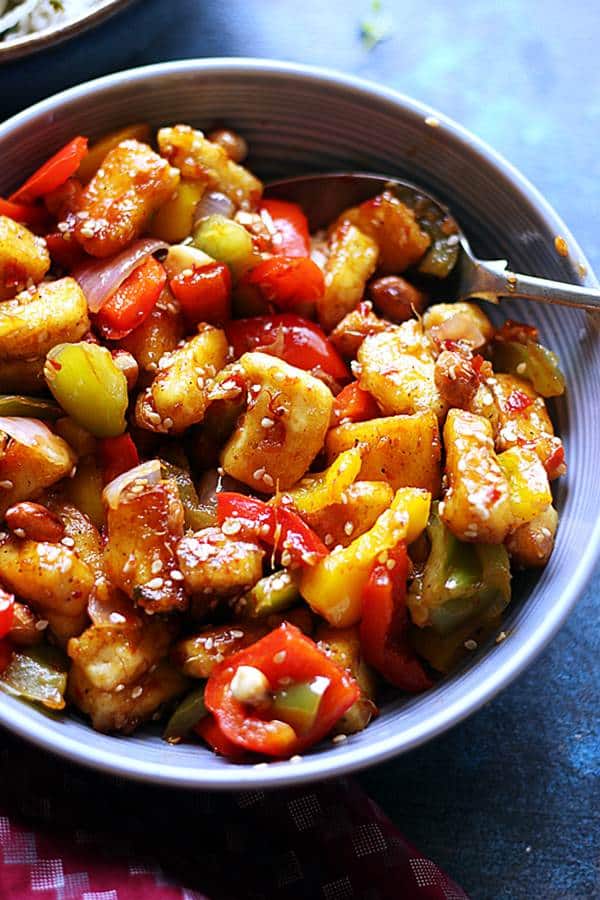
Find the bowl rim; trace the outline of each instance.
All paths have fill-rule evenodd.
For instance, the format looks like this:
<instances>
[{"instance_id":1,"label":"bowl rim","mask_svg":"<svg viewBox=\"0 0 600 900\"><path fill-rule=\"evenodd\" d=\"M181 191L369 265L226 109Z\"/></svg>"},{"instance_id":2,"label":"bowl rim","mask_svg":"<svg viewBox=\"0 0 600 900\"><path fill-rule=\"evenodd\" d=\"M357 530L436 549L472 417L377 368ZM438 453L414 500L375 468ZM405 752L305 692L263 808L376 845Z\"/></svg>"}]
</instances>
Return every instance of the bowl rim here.
<instances>
[{"instance_id":1,"label":"bowl rim","mask_svg":"<svg viewBox=\"0 0 600 900\"><path fill-rule=\"evenodd\" d=\"M262 768L233 765L216 769L181 770L176 764L125 758L119 754L119 738L114 739L114 751L81 745L76 738L65 734L60 740L45 722L33 718L24 704L17 708L4 702L5 697L0 694L0 724L44 749L78 763L118 776L172 787L217 790L262 789L296 785L344 775L386 761L439 735L460 722L490 700L520 674L540 653L560 628L593 574L600 555L600 523L598 519L579 558L568 588L555 599L541 625L511 653L507 642L497 648L501 652L496 666L479 681L476 676L481 665L477 664L466 675L455 695L426 719L371 744L354 748L344 744L304 757L296 763L278 762ZM422 119L434 117L453 138L512 182L556 232L564 236L575 256L587 270L581 282L596 286L598 282L577 242L566 225L548 202L526 177L489 145L450 118L423 103L394 90L370 81L323 67L250 57L217 57L209 59L184 59L129 69L83 83L52 96L15 115L0 125L0 140L30 121L67 103L122 85L165 77L186 75L247 73L280 75L323 86L334 84L359 97L384 101Z\"/></svg>"},{"instance_id":2,"label":"bowl rim","mask_svg":"<svg viewBox=\"0 0 600 900\"><path fill-rule=\"evenodd\" d=\"M32 54L61 43L98 25L137 0L99 0L96 5L72 18L28 35L23 35L13 40L5 42L0 42L0 64L24 58Z\"/></svg>"}]
</instances>

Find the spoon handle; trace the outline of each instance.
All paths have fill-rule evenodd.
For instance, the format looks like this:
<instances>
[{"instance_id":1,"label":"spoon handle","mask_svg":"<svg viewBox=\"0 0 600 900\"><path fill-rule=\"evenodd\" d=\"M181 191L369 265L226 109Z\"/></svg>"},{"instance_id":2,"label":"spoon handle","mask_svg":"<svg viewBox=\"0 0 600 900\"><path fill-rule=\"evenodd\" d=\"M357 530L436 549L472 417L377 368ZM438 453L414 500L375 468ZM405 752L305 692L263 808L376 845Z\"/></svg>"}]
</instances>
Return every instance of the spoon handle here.
<instances>
[{"instance_id":1,"label":"spoon handle","mask_svg":"<svg viewBox=\"0 0 600 900\"><path fill-rule=\"evenodd\" d=\"M463 297L478 297L491 300L499 300L505 298L518 298L550 304L555 304L595 311L600 310L600 290L511 272L505 268L505 261L487 261L477 260L470 272L470 276L460 292Z\"/></svg>"}]
</instances>

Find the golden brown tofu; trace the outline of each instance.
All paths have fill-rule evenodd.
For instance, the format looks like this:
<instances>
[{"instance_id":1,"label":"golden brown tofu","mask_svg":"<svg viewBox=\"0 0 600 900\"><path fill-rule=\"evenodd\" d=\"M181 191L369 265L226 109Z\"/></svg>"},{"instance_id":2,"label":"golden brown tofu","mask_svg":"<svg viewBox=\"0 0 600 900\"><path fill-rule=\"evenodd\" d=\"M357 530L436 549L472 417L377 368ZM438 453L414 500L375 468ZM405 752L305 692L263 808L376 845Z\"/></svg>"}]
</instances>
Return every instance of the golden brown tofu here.
<instances>
[{"instance_id":1,"label":"golden brown tofu","mask_svg":"<svg viewBox=\"0 0 600 900\"><path fill-rule=\"evenodd\" d=\"M312 513L303 513L303 518L320 537L329 548L340 545L347 546L357 537L370 529L382 512L389 507L394 493L390 484L384 481L358 481L346 488L343 493L343 499Z\"/></svg>"},{"instance_id":2,"label":"golden brown tofu","mask_svg":"<svg viewBox=\"0 0 600 900\"><path fill-rule=\"evenodd\" d=\"M84 671L77 666L71 668L68 681L68 699L84 713L90 716L94 729L105 733L116 732L131 734L141 724L159 713L162 706L185 692L190 683L169 661L164 660L153 670L145 674L134 684L128 685L125 689L119 690L120 684L112 691L104 691L93 686L85 675Z\"/></svg>"},{"instance_id":3,"label":"golden brown tofu","mask_svg":"<svg viewBox=\"0 0 600 900\"><path fill-rule=\"evenodd\" d=\"M76 342L90 329L86 298L74 278L66 277L55 281L40 284L37 288L22 292L12 300L0 303L0 369L4 364L3 359L11 360L41 358L56 344L64 342Z\"/></svg>"},{"instance_id":4,"label":"golden brown tofu","mask_svg":"<svg viewBox=\"0 0 600 900\"><path fill-rule=\"evenodd\" d=\"M76 457L70 446L61 438L39 421L23 419L33 431L30 436L18 441L10 438L0 430L0 518L12 504L38 496L43 490L71 473L76 462Z\"/></svg>"},{"instance_id":5,"label":"golden brown tofu","mask_svg":"<svg viewBox=\"0 0 600 900\"><path fill-rule=\"evenodd\" d=\"M187 676L204 679L210 677L215 667L227 657L256 642L270 630L270 626L266 623L235 622L233 625L209 626L197 633L178 642L173 649L172 658L175 665Z\"/></svg>"},{"instance_id":6,"label":"golden brown tofu","mask_svg":"<svg viewBox=\"0 0 600 900\"><path fill-rule=\"evenodd\" d=\"M161 297L152 311L144 321L128 335L117 343L120 348L132 354L138 364L140 371L148 373L156 373L160 361L164 356L173 352L184 335L183 319L176 303L169 290L165 289Z\"/></svg>"},{"instance_id":7,"label":"golden brown tofu","mask_svg":"<svg viewBox=\"0 0 600 900\"><path fill-rule=\"evenodd\" d=\"M467 345L473 350L481 348L493 338L494 329L490 321L483 311L474 303L458 301L450 303L440 303L430 306L423 315L423 324L426 331L437 344L441 344L446 340L459 341Z\"/></svg>"},{"instance_id":8,"label":"golden brown tofu","mask_svg":"<svg viewBox=\"0 0 600 900\"><path fill-rule=\"evenodd\" d=\"M174 194L179 182L179 172L147 145L134 140L125 140L107 154L100 167L82 193L74 232L77 240L90 255L97 257L107 257L121 250L142 233L155 211Z\"/></svg>"},{"instance_id":9,"label":"golden brown tofu","mask_svg":"<svg viewBox=\"0 0 600 900\"><path fill-rule=\"evenodd\" d=\"M136 682L162 659L166 657L177 630L176 625L161 619L152 619L145 616L129 628L105 628L90 626L79 636L71 639L68 644L67 651L73 662L73 666L79 668L93 687L105 691L112 691L119 685L126 686Z\"/></svg>"},{"instance_id":10,"label":"golden brown tofu","mask_svg":"<svg viewBox=\"0 0 600 900\"><path fill-rule=\"evenodd\" d=\"M262 561L265 553L257 544L224 534L220 528L210 527L182 538L177 547L177 556L180 569L184 576L184 585L191 595L201 593L220 596L229 596L251 588L262 576Z\"/></svg>"},{"instance_id":11,"label":"golden brown tofu","mask_svg":"<svg viewBox=\"0 0 600 900\"><path fill-rule=\"evenodd\" d=\"M330 238L328 259L325 265L325 292L317 302L317 311L319 322L326 331L330 331L350 312L357 306L364 294L366 282L376 268L378 251L375 241L352 224L345 222L335 229Z\"/></svg>"},{"instance_id":12,"label":"golden brown tofu","mask_svg":"<svg viewBox=\"0 0 600 900\"><path fill-rule=\"evenodd\" d=\"M307 372L289 365L282 360L261 352L245 353L238 362L249 387L247 411L223 450L221 464L226 473L262 493L275 493L278 485L282 490L290 487L303 476L322 446L330 420L333 404L332 392L319 380Z\"/></svg>"},{"instance_id":13,"label":"golden brown tofu","mask_svg":"<svg viewBox=\"0 0 600 900\"><path fill-rule=\"evenodd\" d=\"M462 410L453 409L448 412L443 434L446 453L446 471L449 486L439 510L442 519L455 536L461 540L483 543L502 543L515 523L511 509L509 485L495 455L491 424L486 419Z\"/></svg>"},{"instance_id":14,"label":"golden brown tofu","mask_svg":"<svg viewBox=\"0 0 600 900\"><path fill-rule=\"evenodd\" d=\"M554 540L558 524L558 513L552 505L548 505L545 510L532 520L520 526L507 537L506 546L513 565L519 568L532 568L545 566L551 555L554 545Z\"/></svg>"},{"instance_id":15,"label":"golden brown tofu","mask_svg":"<svg viewBox=\"0 0 600 900\"><path fill-rule=\"evenodd\" d=\"M339 221L349 221L376 242L379 251L378 270L383 274L399 274L420 260L430 245L430 239L420 228L415 218L414 212L390 192L386 191L376 197L342 213Z\"/></svg>"},{"instance_id":16,"label":"golden brown tofu","mask_svg":"<svg viewBox=\"0 0 600 900\"><path fill-rule=\"evenodd\" d=\"M13 297L22 290L41 281L50 267L50 258L44 239L36 236L21 224L4 215L0 215L0 301Z\"/></svg>"},{"instance_id":17,"label":"golden brown tofu","mask_svg":"<svg viewBox=\"0 0 600 900\"><path fill-rule=\"evenodd\" d=\"M352 734L364 729L377 711L375 701L377 686L377 679L374 673L362 658L359 630L358 626L343 628L333 628L325 623L317 629L316 638L319 648L340 668L348 672L358 683L361 693L359 698L337 723L334 729L336 734Z\"/></svg>"},{"instance_id":18,"label":"golden brown tofu","mask_svg":"<svg viewBox=\"0 0 600 900\"><path fill-rule=\"evenodd\" d=\"M171 481L161 481L153 484L141 476L125 487L117 498L110 497L109 485L105 492L108 538L105 550L107 568L112 581L136 603L150 613L181 611L187 607L187 599L176 555L177 542L183 536L184 520L183 508L176 485Z\"/></svg>"},{"instance_id":19,"label":"golden brown tofu","mask_svg":"<svg viewBox=\"0 0 600 900\"><path fill-rule=\"evenodd\" d=\"M416 320L411 320L392 330L365 338L359 349L357 358L361 368L359 376L360 386L374 397L384 413L391 415L413 413L430 410L442 419L447 407L441 397L435 383L435 366L428 340L423 334Z\"/></svg>"},{"instance_id":20,"label":"golden brown tofu","mask_svg":"<svg viewBox=\"0 0 600 900\"><path fill-rule=\"evenodd\" d=\"M136 422L138 426L153 431L176 434L182 432L191 425L200 423L210 402L209 395L216 373L225 365L228 349L227 338L222 330L206 324L200 324L198 334L162 358L158 371L150 387L138 397L136 405Z\"/></svg>"},{"instance_id":21,"label":"golden brown tofu","mask_svg":"<svg viewBox=\"0 0 600 900\"><path fill-rule=\"evenodd\" d=\"M341 452L355 446L362 446L362 466L358 477L362 480L373 481L386 481L395 489L412 486L426 489L435 497L439 496L441 476L440 468L441 450L437 418L433 412L424 412L413 415L380 418L360 423L348 423L329 430L325 446L328 462L332 461Z\"/></svg>"},{"instance_id":22,"label":"golden brown tofu","mask_svg":"<svg viewBox=\"0 0 600 900\"><path fill-rule=\"evenodd\" d=\"M339 352L347 359L354 359L364 339L369 335L387 331L393 326L373 313L372 306L369 301L362 301L336 325L329 338Z\"/></svg>"},{"instance_id":23,"label":"golden brown tofu","mask_svg":"<svg viewBox=\"0 0 600 900\"><path fill-rule=\"evenodd\" d=\"M59 643L63 644L71 637L81 633L87 621L87 602L94 585L93 572L71 548L58 544L8 538L0 544L0 582L25 601L48 622L51 630Z\"/></svg>"},{"instance_id":24,"label":"golden brown tofu","mask_svg":"<svg viewBox=\"0 0 600 900\"><path fill-rule=\"evenodd\" d=\"M231 160L226 152L220 145L205 138L202 132L185 125L159 129L158 143L161 154L174 166L178 168L184 178L202 182L209 188L214 188L226 194L240 208L249 209L256 207L262 194L262 183L246 169Z\"/></svg>"}]
</instances>

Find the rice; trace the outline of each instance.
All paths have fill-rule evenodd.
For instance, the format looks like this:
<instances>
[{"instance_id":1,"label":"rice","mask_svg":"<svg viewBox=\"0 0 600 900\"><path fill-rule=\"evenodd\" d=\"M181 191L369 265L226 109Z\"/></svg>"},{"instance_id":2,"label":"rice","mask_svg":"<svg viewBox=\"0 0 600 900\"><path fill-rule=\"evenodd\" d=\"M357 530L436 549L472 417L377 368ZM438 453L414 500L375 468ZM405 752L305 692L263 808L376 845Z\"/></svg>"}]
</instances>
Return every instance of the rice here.
<instances>
[{"instance_id":1,"label":"rice","mask_svg":"<svg viewBox=\"0 0 600 900\"><path fill-rule=\"evenodd\" d=\"M99 0L0 0L0 42L7 41L42 30L73 19L85 13L92 7L97 4Z\"/></svg>"}]
</instances>

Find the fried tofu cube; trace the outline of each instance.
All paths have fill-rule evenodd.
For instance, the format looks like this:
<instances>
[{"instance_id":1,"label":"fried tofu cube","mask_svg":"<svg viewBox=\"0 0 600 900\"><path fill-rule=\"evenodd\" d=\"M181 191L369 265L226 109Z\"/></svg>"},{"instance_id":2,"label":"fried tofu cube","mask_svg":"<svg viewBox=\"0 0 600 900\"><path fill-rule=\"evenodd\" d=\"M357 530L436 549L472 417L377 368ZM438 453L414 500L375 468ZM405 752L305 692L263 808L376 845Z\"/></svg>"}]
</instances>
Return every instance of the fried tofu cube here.
<instances>
[{"instance_id":1,"label":"fried tofu cube","mask_svg":"<svg viewBox=\"0 0 600 900\"><path fill-rule=\"evenodd\" d=\"M44 239L34 235L23 225L4 215L0 215L0 301L10 298L31 284L36 284L42 280L50 266L50 257Z\"/></svg>"},{"instance_id":2,"label":"fried tofu cube","mask_svg":"<svg viewBox=\"0 0 600 900\"><path fill-rule=\"evenodd\" d=\"M119 347L133 355L141 371L156 374L161 359L174 351L184 335L184 328L183 319L169 290L166 288L156 305L147 318L128 335L119 341Z\"/></svg>"},{"instance_id":3,"label":"fried tofu cube","mask_svg":"<svg viewBox=\"0 0 600 900\"><path fill-rule=\"evenodd\" d=\"M45 489L71 473L76 462L76 457L70 446L61 438L40 422L36 420L24 420L35 422L35 438L27 443L11 439L0 430L0 518L12 504L36 497Z\"/></svg>"},{"instance_id":4,"label":"fried tofu cube","mask_svg":"<svg viewBox=\"0 0 600 900\"><path fill-rule=\"evenodd\" d=\"M342 213L339 220L350 222L375 241L379 249L378 270L383 274L399 274L412 265L419 261L429 247L430 239L421 229L415 217L414 212L390 192L386 191L380 195Z\"/></svg>"},{"instance_id":5,"label":"fried tofu cube","mask_svg":"<svg viewBox=\"0 0 600 900\"><path fill-rule=\"evenodd\" d=\"M392 487L386 481L358 481L345 488L342 499L319 510L303 514L304 520L321 538L328 547L345 546L372 527L376 520L391 504L394 493Z\"/></svg>"},{"instance_id":6,"label":"fried tofu cube","mask_svg":"<svg viewBox=\"0 0 600 900\"><path fill-rule=\"evenodd\" d=\"M375 241L352 224L347 222L341 224L331 235L329 245L329 253L324 272L325 284L325 292L317 301L317 311L319 322L327 332L331 331L340 321L358 305L364 293L367 280L374 272L377 262L378 250Z\"/></svg>"},{"instance_id":7,"label":"fried tofu cube","mask_svg":"<svg viewBox=\"0 0 600 900\"><path fill-rule=\"evenodd\" d=\"M220 528L210 527L182 538L177 547L177 555L179 567L183 574L186 588L191 595L201 593L221 596L229 596L249 589L263 576L262 564L264 552L257 544L225 535Z\"/></svg>"},{"instance_id":8,"label":"fried tofu cube","mask_svg":"<svg viewBox=\"0 0 600 900\"><path fill-rule=\"evenodd\" d=\"M142 233L156 210L174 195L179 182L179 172L147 145L134 140L126 140L108 152L101 165L83 191L76 216L74 235L86 252L93 256L103 258L116 253L121 250Z\"/></svg>"},{"instance_id":9,"label":"fried tofu cube","mask_svg":"<svg viewBox=\"0 0 600 900\"><path fill-rule=\"evenodd\" d=\"M344 424L330 430L327 436L325 448L329 463L340 453L356 445L362 449L362 465L358 479L370 481L386 481L396 490L401 487L415 486L426 489L435 497L439 496L441 476L440 468L441 450L438 422L435 414L429 411L407 416L392 416L359 423Z\"/></svg>"},{"instance_id":10,"label":"fried tofu cube","mask_svg":"<svg viewBox=\"0 0 600 900\"><path fill-rule=\"evenodd\" d=\"M278 487L283 490L295 484L306 472L321 448L329 425L333 406L333 397L328 387L308 372L289 365L280 359L261 352L243 354L239 361L240 368L249 386L247 409L221 454L221 464L226 473L262 493L275 493Z\"/></svg>"},{"instance_id":11,"label":"fried tofu cube","mask_svg":"<svg viewBox=\"0 0 600 900\"><path fill-rule=\"evenodd\" d=\"M228 349L227 339L223 330L202 323L198 334L162 358L158 371L150 387L139 396L136 406L136 421L139 426L153 431L177 434L183 432L191 425L200 423L210 402L209 395L215 374L225 365Z\"/></svg>"},{"instance_id":12,"label":"fried tofu cube","mask_svg":"<svg viewBox=\"0 0 600 900\"><path fill-rule=\"evenodd\" d=\"M368 301L362 301L338 323L329 336L330 340L342 355L347 359L354 359L364 339L369 335L387 331L392 327L389 322L378 317L372 310L372 304Z\"/></svg>"},{"instance_id":13,"label":"fried tofu cube","mask_svg":"<svg viewBox=\"0 0 600 900\"><path fill-rule=\"evenodd\" d=\"M24 291L11 300L0 303L0 368L4 359L11 360L41 358L54 346L59 343L77 341L90 329L86 297L77 283L71 276L41 284L35 289Z\"/></svg>"},{"instance_id":14,"label":"fried tofu cube","mask_svg":"<svg viewBox=\"0 0 600 900\"><path fill-rule=\"evenodd\" d=\"M407 322L395 329L365 338L359 349L357 358L361 368L359 378L360 386L376 399L383 412L390 415L407 414L430 410L442 419L446 409L435 382L435 364L426 339L419 331L419 324L414 320Z\"/></svg>"},{"instance_id":15,"label":"fried tofu cube","mask_svg":"<svg viewBox=\"0 0 600 900\"><path fill-rule=\"evenodd\" d=\"M509 485L495 453L491 426L488 420L463 410L451 409L448 414L443 433L446 456L446 470L449 486L440 509L440 515L447 526L459 540L493 544L502 543L515 523L512 512Z\"/></svg>"},{"instance_id":16,"label":"fried tofu cube","mask_svg":"<svg viewBox=\"0 0 600 900\"><path fill-rule=\"evenodd\" d=\"M105 549L106 563L109 575L115 585L149 613L165 613L184 610L187 606L187 599L176 555L177 544L183 535L184 523L183 506L175 483L165 479L154 484L141 477L125 487L116 498L110 496L109 485L105 491L108 538Z\"/></svg>"},{"instance_id":17,"label":"fried tofu cube","mask_svg":"<svg viewBox=\"0 0 600 900\"><path fill-rule=\"evenodd\" d=\"M202 132L184 124L160 129L158 133L158 143L161 154L174 166L178 168L185 179L203 182L207 188L219 190L227 195L238 207L250 210L256 207L262 194L262 183L248 170L231 160L223 147L205 138Z\"/></svg>"}]
</instances>

